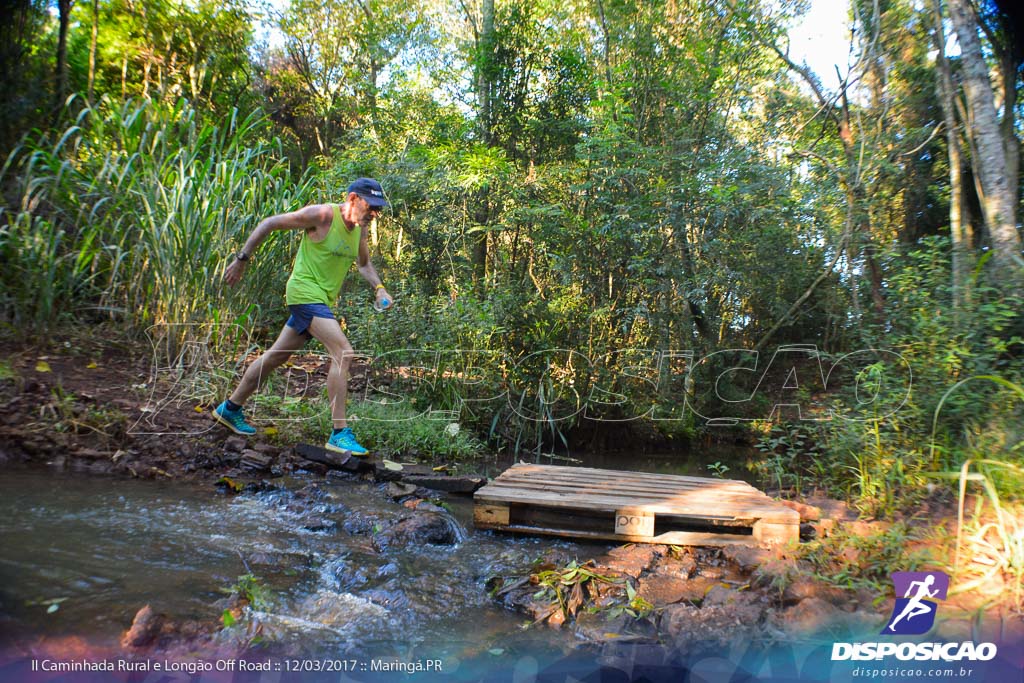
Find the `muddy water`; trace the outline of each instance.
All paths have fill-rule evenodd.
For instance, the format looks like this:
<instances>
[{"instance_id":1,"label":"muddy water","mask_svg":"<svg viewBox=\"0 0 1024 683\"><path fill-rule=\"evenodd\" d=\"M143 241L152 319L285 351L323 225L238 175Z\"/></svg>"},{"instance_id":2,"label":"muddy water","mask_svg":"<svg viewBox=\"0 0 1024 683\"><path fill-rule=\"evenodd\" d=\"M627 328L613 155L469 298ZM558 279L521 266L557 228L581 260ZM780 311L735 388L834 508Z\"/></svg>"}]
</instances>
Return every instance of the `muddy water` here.
<instances>
[{"instance_id":1,"label":"muddy water","mask_svg":"<svg viewBox=\"0 0 1024 683\"><path fill-rule=\"evenodd\" d=\"M270 652L313 655L433 656L454 659L513 656L518 652L561 654L572 647L571 636L542 629L522 630L523 618L492 605L483 584L491 575L520 573L547 549L557 545L571 554L589 555L608 547L473 531L469 501L449 500L463 539L458 545L373 548L373 533L407 511L383 496L378 486L347 481L293 479L279 483L285 489L229 497L191 485L7 469L0 477L0 645L24 647L48 639L75 635L101 647L115 644L142 605L178 618L215 619L221 613L216 603L241 574L258 576L268 604L256 615L264 625L264 645Z\"/></svg>"}]
</instances>

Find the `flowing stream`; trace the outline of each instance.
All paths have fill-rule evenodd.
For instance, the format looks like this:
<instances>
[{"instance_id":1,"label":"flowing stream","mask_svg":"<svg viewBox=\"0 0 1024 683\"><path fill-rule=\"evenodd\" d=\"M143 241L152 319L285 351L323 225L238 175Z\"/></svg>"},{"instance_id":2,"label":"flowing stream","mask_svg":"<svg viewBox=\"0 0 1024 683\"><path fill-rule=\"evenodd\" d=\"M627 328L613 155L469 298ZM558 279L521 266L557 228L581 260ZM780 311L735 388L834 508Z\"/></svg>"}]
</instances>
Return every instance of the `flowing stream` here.
<instances>
[{"instance_id":1,"label":"flowing stream","mask_svg":"<svg viewBox=\"0 0 1024 683\"><path fill-rule=\"evenodd\" d=\"M611 545L475 531L472 526L472 501L467 497L448 496L445 517L460 541L453 545L375 543L375 535L409 512L385 496L379 484L299 476L275 480L268 490L229 496L201 484L97 477L52 470L6 468L0 475L0 650L25 651L36 644L71 639L112 652L138 610L145 605L176 620L216 621L225 605L225 597L244 574L255 575L262 599L254 616L263 626L259 647L272 656L442 658L449 663L469 661L500 667L502 658L532 657L558 659L578 646L569 629L523 628L526 617L501 608L487 594L485 583L493 575L523 575L540 556L551 549L582 558L600 555ZM617 468L628 462L638 469L703 475L698 462L653 456L643 461L613 457L586 463L590 466ZM731 477L743 469L735 458Z\"/></svg>"},{"instance_id":2,"label":"flowing stream","mask_svg":"<svg viewBox=\"0 0 1024 683\"><path fill-rule=\"evenodd\" d=\"M572 647L572 637L543 628L521 629L525 618L502 609L486 595L485 580L496 574L522 572L547 549L557 545L572 554L600 552L605 546L473 531L470 499L448 499L461 541L453 546L411 545L374 549L374 531L408 511L384 497L376 484L297 477L283 482L282 489L231 496L183 483L99 478L53 471L6 469L0 477L0 636L6 645L75 636L101 647L113 647L143 604L179 619L216 619L220 613L217 603L242 574L257 576L268 603L256 615L264 625L263 644L271 652L310 656L440 657L455 661L531 652L558 655Z\"/></svg>"}]
</instances>

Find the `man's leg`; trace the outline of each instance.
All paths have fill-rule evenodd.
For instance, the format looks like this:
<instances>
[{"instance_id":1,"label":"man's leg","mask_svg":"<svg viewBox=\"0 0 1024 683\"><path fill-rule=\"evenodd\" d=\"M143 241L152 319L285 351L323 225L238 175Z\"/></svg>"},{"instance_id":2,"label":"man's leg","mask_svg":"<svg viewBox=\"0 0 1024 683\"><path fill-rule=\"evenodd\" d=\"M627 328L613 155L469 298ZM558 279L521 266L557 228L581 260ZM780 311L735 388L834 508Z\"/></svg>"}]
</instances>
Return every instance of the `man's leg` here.
<instances>
[{"instance_id":1,"label":"man's leg","mask_svg":"<svg viewBox=\"0 0 1024 683\"><path fill-rule=\"evenodd\" d=\"M348 371L354 353L351 345L335 319L317 317L311 322L310 331L327 349L332 358L327 381L328 394L332 411L333 431L325 446L327 449L359 456L367 455L368 450L359 443L352 432L347 426L346 411Z\"/></svg>"},{"instance_id":2,"label":"man's leg","mask_svg":"<svg viewBox=\"0 0 1024 683\"><path fill-rule=\"evenodd\" d=\"M263 384L268 376L277 368L284 364L291 356L295 352L304 347L307 337L286 324L272 346L247 368L239 384L231 395L229 400L238 405L243 405L248 398Z\"/></svg>"},{"instance_id":3,"label":"man's leg","mask_svg":"<svg viewBox=\"0 0 1024 683\"><path fill-rule=\"evenodd\" d=\"M328 395L332 410L333 429L347 428L346 411L348 371L354 351L336 319L317 317L311 321L309 330L313 337L322 343L330 355L331 361L327 381Z\"/></svg>"}]
</instances>

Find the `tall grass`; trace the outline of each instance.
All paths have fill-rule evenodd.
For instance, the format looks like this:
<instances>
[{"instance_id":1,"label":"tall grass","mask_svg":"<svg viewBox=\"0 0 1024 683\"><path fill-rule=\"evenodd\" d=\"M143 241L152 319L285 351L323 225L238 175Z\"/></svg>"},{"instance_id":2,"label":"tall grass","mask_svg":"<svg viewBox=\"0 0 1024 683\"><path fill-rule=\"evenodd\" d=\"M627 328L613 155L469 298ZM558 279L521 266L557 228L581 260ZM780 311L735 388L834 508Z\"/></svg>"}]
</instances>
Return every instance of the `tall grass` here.
<instances>
[{"instance_id":1,"label":"tall grass","mask_svg":"<svg viewBox=\"0 0 1024 683\"><path fill-rule=\"evenodd\" d=\"M1008 576L1014 604L1020 607L1024 604L1024 522L1013 509L1007 509L1004 499L999 493L1000 484L1011 493L1019 494L1024 480L1024 467L1009 461L983 457L965 459L958 471L938 472L935 476L956 480L958 484L958 512L956 542L953 566L954 572L963 573L966 582L958 586L957 592L965 592L991 583L996 574L1002 572ZM995 375L977 375L962 380L946 391L939 402L934 414L931 438L933 457L937 447L935 442L939 416L948 399L967 383L977 380L992 382L1009 390L1018 398L1024 400L1024 386ZM985 521L980 499L974 513L974 518L970 524L965 522L965 507L968 482L979 482L991 507L990 521ZM965 545L972 549L972 562L966 567L960 563ZM1019 442L1009 449L1009 456L1022 447ZM970 527L970 535L965 544L964 536L966 527ZM970 472L972 465L980 471Z\"/></svg>"},{"instance_id":2,"label":"tall grass","mask_svg":"<svg viewBox=\"0 0 1024 683\"><path fill-rule=\"evenodd\" d=\"M183 341L195 335L205 338L209 325L247 319L264 307L279 304L290 258L290 240L270 240L262 248L239 296L225 291L221 283L223 268L261 218L296 208L307 202L311 184L309 177L293 178L278 141L270 139L268 122L258 113L209 122L184 99L170 105L147 101L117 104L106 99L93 108L82 109L71 126L55 137L40 132L26 139L9 157L2 173L11 203L4 208L0 229L0 255L8 265L1 277L5 290L0 305L3 320L43 331L70 317L103 315L121 318L140 330L155 325L173 326Z\"/></svg>"}]
</instances>

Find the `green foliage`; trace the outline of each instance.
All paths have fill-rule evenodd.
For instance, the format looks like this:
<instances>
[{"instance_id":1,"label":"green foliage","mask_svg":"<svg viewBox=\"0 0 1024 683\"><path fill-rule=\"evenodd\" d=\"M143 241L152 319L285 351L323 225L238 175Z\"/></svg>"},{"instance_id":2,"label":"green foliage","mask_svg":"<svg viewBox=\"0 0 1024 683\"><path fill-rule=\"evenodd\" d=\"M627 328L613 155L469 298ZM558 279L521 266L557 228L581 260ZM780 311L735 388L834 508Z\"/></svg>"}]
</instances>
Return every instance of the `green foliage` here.
<instances>
[{"instance_id":1,"label":"green foliage","mask_svg":"<svg viewBox=\"0 0 1024 683\"><path fill-rule=\"evenodd\" d=\"M360 438L373 445L375 450L435 461L448 459L463 460L482 455L484 451L483 444L468 430L455 421L451 421L447 415L418 411L404 402L400 404L380 403L372 400L352 401L349 407L349 417Z\"/></svg>"},{"instance_id":2,"label":"green foliage","mask_svg":"<svg viewBox=\"0 0 1024 683\"><path fill-rule=\"evenodd\" d=\"M268 588L264 586L260 579L251 573L247 573L238 577L236 583L226 588L222 588L221 592L231 595L236 595L241 599L246 601L251 609L259 611L265 611L271 606L272 596Z\"/></svg>"},{"instance_id":3,"label":"green foliage","mask_svg":"<svg viewBox=\"0 0 1024 683\"><path fill-rule=\"evenodd\" d=\"M713 477L720 478L725 478L725 474L731 469L728 466L717 460L716 462L707 464L706 468L710 471Z\"/></svg>"},{"instance_id":4,"label":"green foliage","mask_svg":"<svg viewBox=\"0 0 1024 683\"><path fill-rule=\"evenodd\" d=\"M347 413L348 418L361 443L377 454L406 458L418 458L428 462L451 460L466 460L483 455L485 451L484 444L468 429L463 426L449 413L417 409L411 401L387 402L387 397L376 396L371 400L350 400ZM290 424L287 440L294 440L296 431L312 443L321 443L332 428L330 407L326 396L300 398L294 397L279 398L271 387L253 397L254 410L258 410L261 418L276 424Z\"/></svg>"},{"instance_id":5,"label":"green foliage","mask_svg":"<svg viewBox=\"0 0 1024 683\"><path fill-rule=\"evenodd\" d=\"M128 425L127 415L115 408L101 407L92 402L81 399L58 383L50 392L49 398L38 407L38 415L44 420L26 425L29 430L52 431L75 434L86 434L96 437L111 445L119 445L126 433Z\"/></svg>"},{"instance_id":6,"label":"green foliage","mask_svg":"<svg viewBox=\"0 0 1024 683\"><path fill-rule=\"evenodd\" d=\"M961 592L989 584L998 571L1004 573L1008 578L1014 603L1019 609L1024 603L1024 525L1021 524L1019 514L1005 507L995 482L1000 475L1013 477L1018 492L1024 484L1024 469L1004 462L984 459L976 462L966 459L958 476L959 482L959 501L956 546L953 566L955 571L963 569L966 580L958 585L957 590ZM969 525L967 542L972 552L974 563L968 568L960 565L964 543L965 522L964 517L965 498L968 480L980 482L994 514L994 519L983 517L980 500ZM986 570L978 572L976 568L980 564L989 565ZM981 471L977 473L969 473L972 463Z\"/></svg>"},{"instance_id":7,"label":"green foliage","mask_svg":"<svg viewBox=\"0 0 1024 683\"><path fill-rule=\"evenodd\" d=\"M619 579L608 577L595 572L592 560L579 564L575 559L564 567L542 570L531 576L531 582L540 587L533 597L539 600L549 600L562 614L566 620L573 618L589 597L590 590L595 588L598 583L617 585L621 583Z\"/></svg>"},{"instance_id":8,"label":"green foliage","mask_svg":"<svg viewBox=\"0 0 1024 683\"><path fill-rule=\"evenodd\" d=\"M867 587L882 594L889 588L893 571L915 571L933 559L923 550L912 548L911 544L915 539L913 530L903 522L862 535L845 532L841 528L824 539L813 540L800 546L798 556L812 566L818 579L846 589Z\"/></svg>"},{"instance_id":9,"label":"green foliage","mask_svg":"<svg viewBox=\"0 0 1024 683\"><path fill-rule=\"evenodd\" d=\"M900 256L891 284L892 321L876 344L899 353L899 357L879 355L855 376L831 378L833 419L827 421L777 425L758 447L770 457L761 463L762 472L780 487L802 488L806 476L851 500L867 516L889 516L900 510L912 510L926 494L931 474L956 468L966 458L998 454L1020 466L1019 429L1022 404L1008 400L1024 369L1011 351L1022 343L1011 331L1022 305L1018 296L1007 296L977 280L972 284L976 307L956 312L952 305L947 243L932 239ZM968 378L991 377L990 382L968 382ZM933 434L927 447L924 434Z\"/></svg>"},{"instance_id":10,"label":"green foliage","mask_svg":"<svg viewBox=\"0 0 1024 683\"><path fill-rule=\"evenodd\" d=\"M244 323L252 305L272 307L284 283L281 268L256 266L247 276L247 301L225 299L220 277L230 254L264 216L301 206L308 185L296 182L266 136L266 121L258 116L234 115L219 123L204 123L194 107L182 100L171 106L150 102L118 104L108 101L80 113L76 123L57 137L41 134L26 141L10 158L4 175L18 187L18 207L5 212L0 230L0 255L14 266L3 273L2 318L18 325L44 329L71 315L116 316L141 329L153 324L182 326L184 338L201 338L211 324L235 322L240 312ZM266 244L257 261L287 261L289 248L282 240Z\"/></svg>"},{"instance_id":11,"label":"green foliage","mask_svg":"<svg viewBox=\"0 0 1024 683\"><path fill-rule=\"evenodd\" d=\"M768 434L762 435L757 444L757 449L766 455L766 459L757 463L755 469L759 471L762 477L781 490L791 489L798 498L804 494L804 484L807 478L812 476L819 481L825 473L822 468L825 462L815 444L816 435L805 425L784 423L772 425Z\"/></svg>"},{"instance_id":12,"label":"green foliage","mask_svg":"<svg viewBox=\"0 0 1024 683\"><path fill-rule=\"evenodd\" d=\"M876 395L855 417L817 425L780 425L762 441L764 478L800 494L813 482L852 499L865 514L889 514L921 499L927 473L954 470L968 455L998 452L1014 463L1016 408L1002 404L1000 389L974 384L938 402L951 385L976 374L1020 382L1020 297L976 276L954 300L949 246L929 236L944 233L948 199L930 42L930 9L903 0L860 7L854 14L856 68L844 82L864 84L865 98L810 97L776 50L799 3L568 3L515 0L496 4L493 35L484 36L477 7L410 0L367 0L351 8L317 0L292 0L276 18L241 2L104 1L74 4L68 47L69 86L80 95L52 112L57 23L41 2L15 2L0 54L6 97L0 107L0 149L16 148L4 168L0 222L0 321L44 333L68 322L113 318L150 335L171 362L193 341L235 361L250 347L233 328L254 329L259 341L279 328L284 313L280 299L295 241L279 233L262 246L239 291L224 292L219 278L229 256L262 218L316 202L340 202L353 176L381 178L393 206L370 235L374 264L399 302L392 312L377 316L361 283L347 287L340 309L355 347L378 356L404 347L439 353L436 371L396 372L394 389L416 410L430 406L505 448L539 454L570 446L582 420L642 417L664 435L693 437L698 412L715 397L701 389L722 369L712 363L682 368L676 385L642 368L649 350L713 351L759 345L771 329L773 343L814 343L837 354L859 348L895 348L906 364L879 356L862 375L829 386L837 405L857 405L858 389ZM203 402L224 393L235 367L191 375L188 394ZM281 49L258 45L254 33L260 21L276 22L285 40ZM88 94L93 23L97 30L94 94ZM713 392L741 396L746 388L727 378ZM395 435L380 434L397 448L425 448L425 433L401 447ZM934 447L925 454L921 439L935 413ZM586 401L594 389L628 400ZM16 143L28 126L59 122ZM653 422L653 412L683 419Z\"/></svg>"},{"instance_id":13,"label":"green foliage","mask_svg":"<svg viewBox=\"0 0 1024 683\"><path fill-rule=\"evenodd\" d=\"M980 563L987 565L988 569L960 584L957 590L962 591L988 584L997 573L1002 572L1006 574L1012 587L1014 603L1020 607L1024 598L1024 527L1012 510L1007 510L1000 490L1019 500L1024 492L1024 468L1021 464L1020 452L1024 446L1024 439L990 451L973 445L973 456L964 460L958 471L937 472L934 477L958 480L958 519L953 569L969 575L979 573L972 570ZM991 514L987 519L983 516L982 499L978 499L970 525L970 546L975 556L975 562L968 569L960 565L964 540L967 485L972 481L980 483L991 508ZM962 380L945 393L936 408L933 420L932 443L934 448L937 423L946 401L970 381L984 380L1009 390L1018 403L1024 400L1024 386L996 376L979 375ZM1006 461L983 456L988 453L1004 456ZM971 473L972 464L979 471Z\"/></svg>"},{"instance_id":14,"label":"green foliage","mask_svg":"<svg viewBox=\"0 0 1024 683\"><path fill-rule=\"evenodd\" d=\"M607 611L608 618L614 618L622 614L625 614L634 618L645 618L651 614L654 610L654 605L638 594L636 590L627 578L624 584L627 599L627 603L623 605L615 605Z\"/></svg>"}]
</instances>

